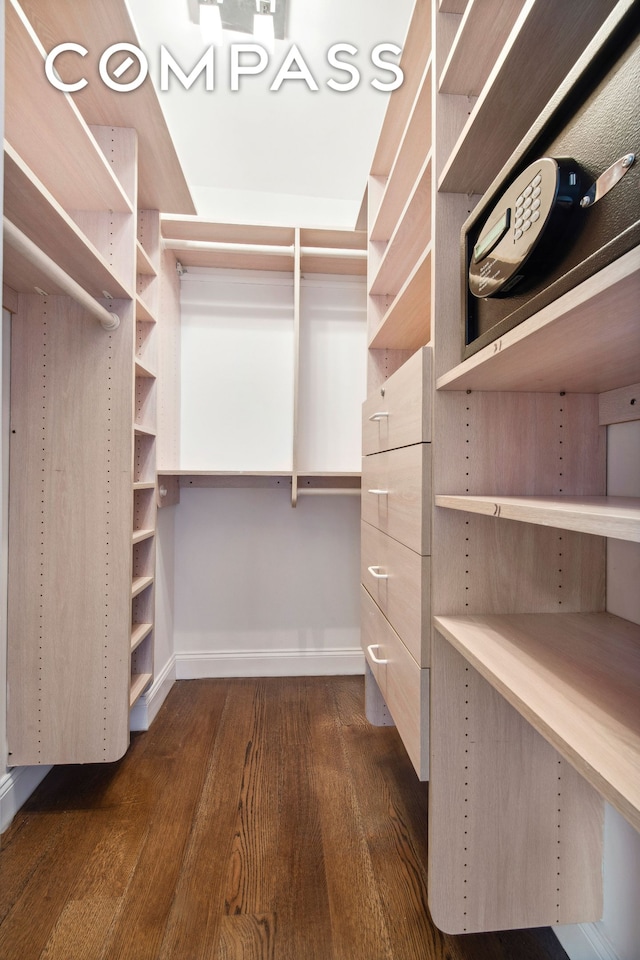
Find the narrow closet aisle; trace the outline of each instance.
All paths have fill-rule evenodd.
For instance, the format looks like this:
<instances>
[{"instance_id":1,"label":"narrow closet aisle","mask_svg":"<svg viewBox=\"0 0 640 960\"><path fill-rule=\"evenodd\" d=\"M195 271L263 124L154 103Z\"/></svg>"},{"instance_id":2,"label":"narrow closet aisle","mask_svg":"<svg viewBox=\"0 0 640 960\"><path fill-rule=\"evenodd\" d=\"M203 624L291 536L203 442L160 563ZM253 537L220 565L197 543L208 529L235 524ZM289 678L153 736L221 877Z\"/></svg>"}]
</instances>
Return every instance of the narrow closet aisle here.
<instances>
[{"instance_id":1,"label":"narrow closet aisle","mask_svg":"<svg viewBox=\"0 0 640 960\"><path fill-rule=\"evenodd\" d=\"M0 956L5 960L299 960L564 960L566 955L549 929L457 936L440 933L429 921L426 892L426 784L418 781L395 728L372 728L363 717L363 677L190 680L175 684L151 730L135 735L127 755L115 765L60 766L50 773L4 835L0 871Z\"/></svg>"}]
</instances>

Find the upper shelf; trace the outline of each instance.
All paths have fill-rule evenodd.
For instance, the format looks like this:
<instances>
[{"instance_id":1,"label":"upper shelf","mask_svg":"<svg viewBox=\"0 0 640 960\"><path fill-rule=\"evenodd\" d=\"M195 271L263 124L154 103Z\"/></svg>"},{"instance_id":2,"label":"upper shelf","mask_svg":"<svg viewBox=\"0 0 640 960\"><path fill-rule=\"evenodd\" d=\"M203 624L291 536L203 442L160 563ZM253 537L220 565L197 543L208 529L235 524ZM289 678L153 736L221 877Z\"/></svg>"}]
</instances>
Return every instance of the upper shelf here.
<instances>
[{"instance_id":1,"label":"upper shelf","mask_svg":"<svg viewBox=\"0 0 640 960\"><path fill-rule=\"evenodd\" d=\"M579 771L581 775L639 831L640 827L640 715L638 693L640 686L640 626L605 613L586 613L451 617L435 616L434 625L492 686Z\"/></svg>"},{"instance_id":2,"label":"upper shelf","mask_svg":"<svg viewBox=\"0 0 640 960\"><path fill-rule=\"evenodd\" d=\"M67 273L95 298L132 298L133 294L114 274L105 259L55 199L10 146L5 142L4 212L9 220L32 240ZM5 250L4 276L6 282L16 291L33 293L34 286L49 288L51 281L42 279L37 271L7 246Z\"/></svg>"},{"instance_id":3,"label":"upper shelf","mask_svg":"<svg viewBox=\"0 0 640 960\"><path fill-rule=\"evenodd\" d=\"M541 525L630 541L640 542L640 499L631 497L586 496L559 496L555 497L537 496L507 496L435 495L435 506L494 517Z\"/></svg>"},{"instance_id":4,"label":"upper shelf","mask_svg":"<svg viewBox=\"0 0 640 960\"><path fill-rule=\"evenodd\" d=\"M580 16L573 18L571 30L558 30L557 0L527 0L487 80L440 176L438 190L469 194L482 194L502 168L567 74L593 38L597 31L616 4L616 0L584 0L580 8ZM477 34L465 36L466 44L482 49L486 36L486 26L475 16ZM553 44L548 43L548 37L553 37Z\"/></svg>"},{"instance_id":5,"label":"upper shelf","mask_svg":"<svg viewBox=\"0 0 640 960\"><path fill-rule=\"evenodd\" d=\"M39 0L22 0L22 7L41 37L46 38L48 49L71 39L91 52L82 62L83 72L89 82L83 89L71 95L87 124L130 128L138 130L138 204L140 208L187 214L195 213L195 207L159 102L150 77L137 89L124 93L110 90L98 76L98 56L112 44L126 42L140 46L125 0L96 3L91 0L43 3ZM77 57L61 57L56 60L56 67L63 80L77 80ZM33 73L27 82L33 87L39 87ZM49 86L52 94L59 99L65 95ZM36 130L40 142L46 139ZM40 115L42 105L34 115ZM11 45L7 41L7 54Z\"/></svg>"},{"instance_id":6,"label":"upper shelf","mask_svg":"<svg viewBox=\"0 0 640 960\"><path fill-rule=\"evenodd\" d=\"M418 93L403 137L401 141L383 193L379 208L370 231L370 236L373 241L388 240L403 209L407 196L417 177L431 144L431 59L430 57L419 85Z\"/></svg>"},{"instance_id":7,"label":"upper shelf","mask_svg":"<svg viewBox=\"0 0 640 960\"><path fill-rule=\"evenodd\" d=\"M437 389L553 392L558 391L600 393L637 382L640 368L640 334L638 322L638 305L640 301L640 250L636 247L500 337L438 379ZM615 323L608 323L608 317L615 317Z\"/></svg>"},{"instance_id":8,"label":"upper shelf","mask_svg":"<svg viewBox=\"0 0 640 960\"><path fill-rule=\"evenodd\" d=\"M525 4L525 0L469 0L453 44L439 80L439 92L450 94L461 94L475 97L479 95ZM482 43L477 42L482 36Z\"/></svg>"},{"instance_id":9,"label":"upper shelf","mask_svg":"<svg viewBox=\"0 0 640 960\"><path fill-rule=\"evenodd\" d=\"M5 136L10 145L65 210L112 210L118 212L132 212L131 204L83 118L68 95L56 89L47 81L44 71L45 51L14 0L8 0L6 5Z\"/></svg>"},{"instance_id":10,"label":"upper shelf","mask_svg":"<svg viewBox=\"0 0 640 960\"><path fill-rule=\"evenodd\" d=\"M368 347L373 348L415 350L429 342L431 335L430 300L431 280L431 246L429 245L424 251L402 288L384 313L378 325L372 330Z\"/></svg>"},{"instance_id":11,"label":"upper shelf","mask_svg":"<svg viewBox=\"0 0 640 960\"><path fill-rule=\"evenodd\" d=\"M416 0L414 9L400 63L404 73L404 82L390 96L370 172L372 176L388 177L413 107L417 92L423 76L431 48L431 0Z\"/></svg>"}]
</instances>

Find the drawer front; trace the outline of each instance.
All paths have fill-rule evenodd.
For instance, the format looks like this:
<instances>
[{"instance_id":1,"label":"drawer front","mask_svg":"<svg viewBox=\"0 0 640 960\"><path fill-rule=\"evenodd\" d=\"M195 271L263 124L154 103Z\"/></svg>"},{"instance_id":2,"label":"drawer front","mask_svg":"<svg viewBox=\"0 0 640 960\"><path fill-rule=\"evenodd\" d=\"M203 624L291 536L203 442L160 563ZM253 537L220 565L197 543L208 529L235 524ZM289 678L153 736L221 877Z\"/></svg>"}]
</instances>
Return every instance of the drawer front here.
<instances>
[{"instance_id":1,"label":"drawer front","mask_svg":"<svg viewBox=\"0 0 640 960\"><path fill-rule=\"evenodd\" d=\"M430 558L420 555L367 523L361 523L361 581L398 634L420 667L429 666L430 610L430 586L429 582Z\"/></svg>"},{"instance_id":2,"label":"drawer front","mask_svg":"<svg viewBox=\"0 0 640 960\"><path fill-rule=\"evenodd\" d=\"M427 346L418 351L377 390L363 403L363 454L365 455L431 440L431 347Z\"/></svg>"},{"instance_id":3,"label":"drawer front","mask_svg":"<svg viewBox=\"0 0 640 960\"><path fill-rule=\"evenodd\" d=\"M362 469L362 519L421 555L428 555L430 551L430 516L431 444L418 444L412 446L364 457Z\"/></svg>"},{"instance_id":4,"label":"drawer front","mask_svg":"<svg viewBox=\"0 0 640 960\"><path fill-rule=\"evenodd\" d=\"M429 670L420 668L366 590L362 588L361 636L363 649L368 662L416 772L421 780L428 779L429 733Z\"/></svg>"}]
</instances>

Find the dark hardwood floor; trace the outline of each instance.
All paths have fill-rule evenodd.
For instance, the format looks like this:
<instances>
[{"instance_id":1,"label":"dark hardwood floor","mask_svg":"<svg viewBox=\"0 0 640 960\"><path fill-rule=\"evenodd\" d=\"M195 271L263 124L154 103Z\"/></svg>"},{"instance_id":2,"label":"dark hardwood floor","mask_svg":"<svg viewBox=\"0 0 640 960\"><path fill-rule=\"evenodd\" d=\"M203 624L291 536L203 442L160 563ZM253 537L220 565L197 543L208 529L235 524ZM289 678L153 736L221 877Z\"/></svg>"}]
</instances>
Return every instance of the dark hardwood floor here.
<instances>
[{"instance_id":1,"label":"dark hardwood floor","mask_svg":"<svg viewBox=\"0 0 640 960\"><path fill-rule=\"evenodd\" d=\"M426 895L427 785L418 783L394 728L372 728L363 717L363 678L338 678L182 681L176 684L149 732L134 735L127 755L117 764L55 767L3 836L0 857L0 959L5 960L566 960L566 955L548 929L455 937L442 934L430 923Z\"/></svg>"}]
</instances>

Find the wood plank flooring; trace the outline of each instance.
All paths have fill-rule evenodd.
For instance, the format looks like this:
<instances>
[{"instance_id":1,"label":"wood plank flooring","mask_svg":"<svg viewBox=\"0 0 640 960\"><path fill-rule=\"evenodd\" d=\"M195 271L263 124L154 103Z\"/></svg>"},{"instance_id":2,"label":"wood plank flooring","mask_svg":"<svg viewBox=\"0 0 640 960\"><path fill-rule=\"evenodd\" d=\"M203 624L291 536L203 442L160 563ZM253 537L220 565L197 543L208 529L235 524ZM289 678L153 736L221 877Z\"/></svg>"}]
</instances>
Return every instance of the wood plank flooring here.
<instances>
[{"instance_id":1,"label":"wood plank flooring","mask_svg":"<svg viewBox=\"0 0 640 960\"><path fill-rule=\"evenodd\" d=\"M362 677L184 681L176 683L149 732L134 735L127 755L117 764L55 767L3 836L0 854L0 957L4 960L566 960L566 955L549 929L453 937L440 933L429 920L426 896L427 785L418 783L395 729L370 727L363 715Z\"/></svg>"}]
</instances>

